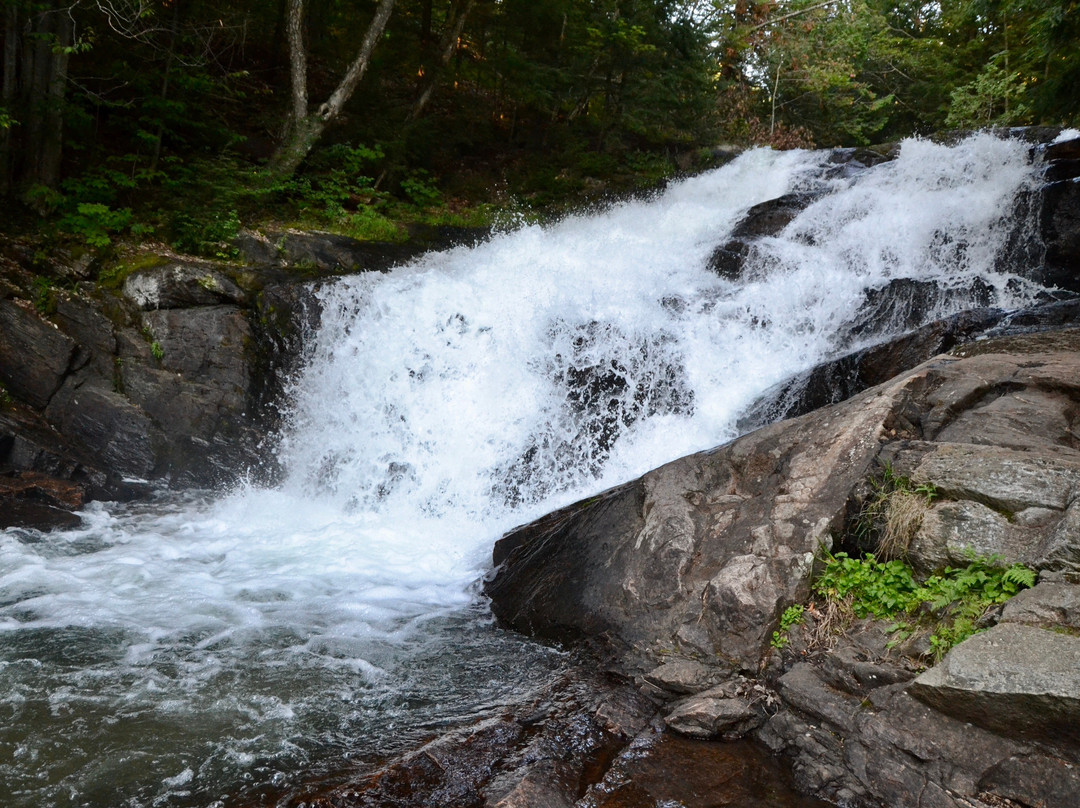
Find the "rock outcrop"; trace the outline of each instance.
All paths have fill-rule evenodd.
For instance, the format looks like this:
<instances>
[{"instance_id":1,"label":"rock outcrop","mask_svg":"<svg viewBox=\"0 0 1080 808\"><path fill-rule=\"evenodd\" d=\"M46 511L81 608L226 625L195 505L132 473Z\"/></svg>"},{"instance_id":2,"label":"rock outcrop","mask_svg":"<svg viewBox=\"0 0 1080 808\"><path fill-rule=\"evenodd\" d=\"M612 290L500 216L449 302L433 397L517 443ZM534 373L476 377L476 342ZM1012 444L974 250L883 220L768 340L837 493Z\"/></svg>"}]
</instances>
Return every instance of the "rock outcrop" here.
<instances>
[{"instance_id":1,"label":"rock outcrop","mask_svg":"<svg viewBox=\"0 0 1080 808\"><path fill-rule=\"evenodd\" d=\"M991 338L961 346L846 401L759 430L722 447L675 461L636 481L513 532L495 548L496 571L485 587L497 617L515 628L555 638L587 637L614 669L640 682L644 691L665 702L669 728L694 737L725 738L750 734L791 759L798 784L809 792L849 806L1080 805L1080 740L1074 729L1080 689L1074 669L1080 641L1073 637L1080 599L1080 448L1075 435L1080 409L1080 329ZM1030 564L1046 581L1008 606L999 626L956 647L940 665L915 678L930 661L924 645L892 649L884 626L869 621L828 649L801 641L779 654L769 641L785 607L808 600L815 558L823 548L860 549L849 528L868 492L871 474L885 466L937 489L904 553L925 570L968 561L972 552Z\"/></svg>"},{"instance_id":2,"label":"rock outcrop","mask_svg":"<svg viewBox=\"0 0 1080 808\"><path fill-rule=\"evenodd\" d=\"M964 558L969 551L1032 564L1036 569L1068 571L1080 568L1075 506L1080 492L1080 451L1073 433L1080 408L1080 331L1065 331L984 341L933 360L842 403L763 428L721 448L677 460L629 484L507 535L495 547L496 574L485 584L496 614L508 625L554 639L577 635L604 638L627 672L636 675L672 656L704 657L743 673L757 672L767 654L768 640L783 608L807 599L815 555L831 547L857 512L873 467L887 462L898 472L935 485L944 497L930 508L910 549L913 560L929 568ZM1032 417L1032 407L1045 407L1042 419Z\"/></svg>"},{"instance_id":3,"label":"rock outcrop","mask_svg":"<svg viewBox=\"0 0 1080 808\"><path fill-rule=\"evenodd\" d=\"M331 269L363 270L362 260L381 270L419 248L369 244L316 234L284 234L281 248L259 265L227 264L167 254L139 254L106 270L62 253L45 260L18 242L5 245L0 305L0 468L6 502L0 523L42 526L69 521L60 509L94 498L125 499L159 485L210 487L230 482L242 473L271 479L276 472L265 444L277 424L277 403L285 380L302 358L301 336L318 322L319 311L313 288ZM43 478L74 484L81 495L75 504L57 504L39 481ZM288 270L299 263L304 272Z\"/></svg>"}]
</instances>

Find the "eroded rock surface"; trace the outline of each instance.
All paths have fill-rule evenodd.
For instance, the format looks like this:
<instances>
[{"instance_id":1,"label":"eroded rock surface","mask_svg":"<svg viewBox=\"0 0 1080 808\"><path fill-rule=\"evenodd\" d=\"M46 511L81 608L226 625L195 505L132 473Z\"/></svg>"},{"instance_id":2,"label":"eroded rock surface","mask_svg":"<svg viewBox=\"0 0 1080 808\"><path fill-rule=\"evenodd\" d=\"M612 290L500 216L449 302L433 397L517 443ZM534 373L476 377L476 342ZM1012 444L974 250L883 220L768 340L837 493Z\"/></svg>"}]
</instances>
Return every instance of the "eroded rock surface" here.
<instances>
[{"instance_id":1,"label":"eroded rock surface","mask_svg":"<svg viewBox=\"0 0 1080 808\"><path fill-rule=\"evenodd\" d=\"M807 597L815 554L832 542L856 511L860 488L880 458L900 471L935 486L942 496L932 507L912 548L915 560L930 568L976 553L1029 563L1038 569L1080 569L1080 539L1073 526L1080 481L1080 454L1072 434L1080 411L1080 331L1062 331L1050 336L1020 336L982 343L974 356L942 356L843 403L761 429L721 448L675 461L632 483L507 535L497 546L495 561L501 566L486 586L497 615L509 625L549 637L584 635L606 639L628 673L646 672L672 653L745 672L759 670L781 610ZM991 406L1009 446L993 445L972 424L979 411ZM1049 421L1028 418L1033 401L1055 404Z\"/></svg>"},{"instance_id":2,"label":"eroded rock surface","mask_svg":"<svg viewBox=\"0 0 1080 808\"><path fill-rule=\"evenodd\" d=\"M1075 436L1080 410L1080 329L987 339L942 355L846 401L757 431L718 449L681 459L617 489L507 535L496 548L497 571L486 587L499 619L518 628L554 637L585 636L602 647L614 667L639 681L645 692L672 703L665 710L668 729L701 738L737 737L749 733L791 760L800 787L843 804L863 806L931 805L949 807L1080 804L1080 744L1073 712L1080 696L1075 630L1079 586L1071 584L1080 565L1080 455ZM966 563L972 552L1031 564L1046 581L1005 608L1001 625L954 648L943 664L911 682L930 661L924 639L893 650L884 627L871 623L827 649L797 640L781 655L768 642L785 606L807 600L815 553L842 537L868 493L867 478L884 464L938 490L907 553L924 570ZM763 690L734 687L739 672Z\"/></svg>"}]
</instances>

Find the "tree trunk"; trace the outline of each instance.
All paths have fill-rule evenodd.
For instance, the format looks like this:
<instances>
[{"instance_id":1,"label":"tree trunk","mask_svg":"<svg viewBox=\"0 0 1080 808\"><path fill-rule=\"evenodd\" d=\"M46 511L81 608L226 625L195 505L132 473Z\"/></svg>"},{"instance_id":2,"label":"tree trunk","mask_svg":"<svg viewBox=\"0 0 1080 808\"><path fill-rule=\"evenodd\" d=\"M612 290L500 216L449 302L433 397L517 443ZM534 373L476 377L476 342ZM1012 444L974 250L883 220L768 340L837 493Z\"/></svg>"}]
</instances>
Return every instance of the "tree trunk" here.
<instances>
[{"instance_id":1,"label":"tree trunk","mask_svg":"<svg viewBox=\"0 0 1080 808\"><path fill-rule=\"evenodd\" d=\"M289 0L286 24L286 33L289 49L291 104L289 127L295 127L306 118L308 113L307 76L307 59L306 48L303 41L303 22L304 0Z\"/></svg>"},{"instance_id":2,"label":"tree trunk","mask_svg":"<svg viewBox=\"0 0 1080 808\"><path fill-rule=\"evenodd\" d=\"M477 0L464 0L455 4L451 12L451 18L447 20L447 26L440 44L439 63L439 70L429 70L425 76L424 86L405 122L411 122L419 118L434 93L437 83L438 76L449 64L457 48L458 41L463 31L466 19Z\"/></svg>"},{"instance_id":3,"label":"tree trunk","mask_svg":"<svg viewBox=\"0 0 1080 808\"><path fill-rule=\"evenodd\" d=\"M6 115L13 115L16 96L16 75L18 60L19 36L19 6L13 2L5 8L3 56L3 78L0 93L0 105ZM8 196L13 186L13 157L12 152L13 134L9 125L0 128L0 196Z\"/></svg>"},{"instance_id":4,"label":"tree trunk","mask_svg":"<svg viewBox=\"0 0 1080 808\"><path fill-rule=\"evenodd\" d=\"M18 43L22 50L17 79L20 92L17 106L20 128L17 139L20 147L12 146L11 154L13 182L9 187L41 185L53 187L59 182L62 145L63 117L67 78L67 69L74 27L68 7L52 7L39 11L25 27ZM9 55L5 43L5 93L8 80L7 70ZM22 165L14 165L21 153Z\"/></svg>"},{"instance_id":5,"label":"tree trunk","mask_svg":"<svg viewBox=\"0 0 1080 808\"><path fill-rule=\"evenodd\" d=\"M385 29L394 8L395 0L381 0L374 17L368 27L356 57L327 101L320 105L314 113L309 111L307 88L307 55L303 43L303 28L304 0L289 0L287 28L290 53L291 99L292 107L288 127L281 146L269 163L270 174L277 177L289 177L296 171L330 123L336 119L365 74L376 44Z\"/></svg>"},{"instance_id":6,"label":"tree trunk","mask_svg":"<svg viewBox=\"0 0 1080 808\"><path fill-rule=\"evenodd\" d=\"M73 20L67 11L56 13L54 29L55 38L48 67L48 79L46 85L46 97L43 118L41 154L37 174L37 182L51 188L59 184L61 160L64 112L67 78L67 71L74 28Z\"/></svg>"}]
</instances>

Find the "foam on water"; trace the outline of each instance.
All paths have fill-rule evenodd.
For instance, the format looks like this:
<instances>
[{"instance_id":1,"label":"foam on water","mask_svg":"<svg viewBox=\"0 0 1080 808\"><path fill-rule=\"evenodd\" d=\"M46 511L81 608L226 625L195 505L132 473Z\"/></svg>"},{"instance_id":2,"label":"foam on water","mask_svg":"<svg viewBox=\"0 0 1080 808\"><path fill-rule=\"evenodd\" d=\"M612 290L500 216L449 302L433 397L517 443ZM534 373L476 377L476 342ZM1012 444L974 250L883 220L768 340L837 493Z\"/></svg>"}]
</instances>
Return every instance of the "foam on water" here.
<instances>
[{"instance_id":1,"label":"foam on water","mask_svg":"<svg viewBox=\"0 0 1080 808\"><path fill-rule=\"evenodd\" d=\"M495 537L517 524L684 454L734 438L738 417L764 390L828 357L912 326L912 311L896 306L867 319L868 299L899 282L936 286L919 317L927 319L979 304L1021 306L1038 290L994 268L1009 234L1008 214L1035 174L1024 145L979 135L954 148L907 141L898 159L848 179L822 153L753 151L720 170L676 184L654 199L496 236L482 246L433 255L391 273L348 277L319 291L324 313L305 368L291 385L288 425L277 454L286 480L275 490L246 487L217 499L175 496L144 505L92 505L80 529L46 534L11 529L0 535L0 798L4 805L205 805L232 794L284 787L293 773L331 756L385 752L542 680L560 659L493 628L475 594ZM744 278L730 281L705 266L748 207L794 190L818 196L784 231L754 246Z\"/></svg>"}]
</instances>

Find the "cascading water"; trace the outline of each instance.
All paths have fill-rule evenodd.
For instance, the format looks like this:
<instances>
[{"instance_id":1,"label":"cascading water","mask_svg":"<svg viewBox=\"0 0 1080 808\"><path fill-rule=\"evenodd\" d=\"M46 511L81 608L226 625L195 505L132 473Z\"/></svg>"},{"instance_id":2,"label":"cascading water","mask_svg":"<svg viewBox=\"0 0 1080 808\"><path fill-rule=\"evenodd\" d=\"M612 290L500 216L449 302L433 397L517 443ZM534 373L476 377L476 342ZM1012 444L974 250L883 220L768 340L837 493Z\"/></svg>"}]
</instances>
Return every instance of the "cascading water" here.
<instances>
[{"instance_id":1,"label":"cascading water","mask_svg":"<svg viewBox=\"0 0 1080 808\"><path fill-rule=\"evenodd\" d=\"M475 593L495 538L513 526L680 456L731 439L743 410L769 387L825 359L917 325L904 306L870 307L876 295L900 282L934 287L918 314L923 321L976 305L1022 306L1041 290L997 268L1018 195L1036 181L1026 145L980 134L953 148L906 141L898 159L850 177L839 176L824 153L752 151L719 170L674 185L652 200L621 204L605 212L498 235L479 247L432 255L391 273L348 277L320 291L324 313L305 368L291 387L288 422L278 453L286 480L274 490L245 487L215 500L177 497L132 506L93 505L80 529L43 534L18 529L0 533L0 803L7 806L226 806L235 796L284 791L296 772L346 758L387 754L538 684L561 663L557 654L495 629ZM709 257L750 205L800 189L821 194L779 234L755 243L742 278L729 281L706 268Z\"/></svg>"}]
</instances>

